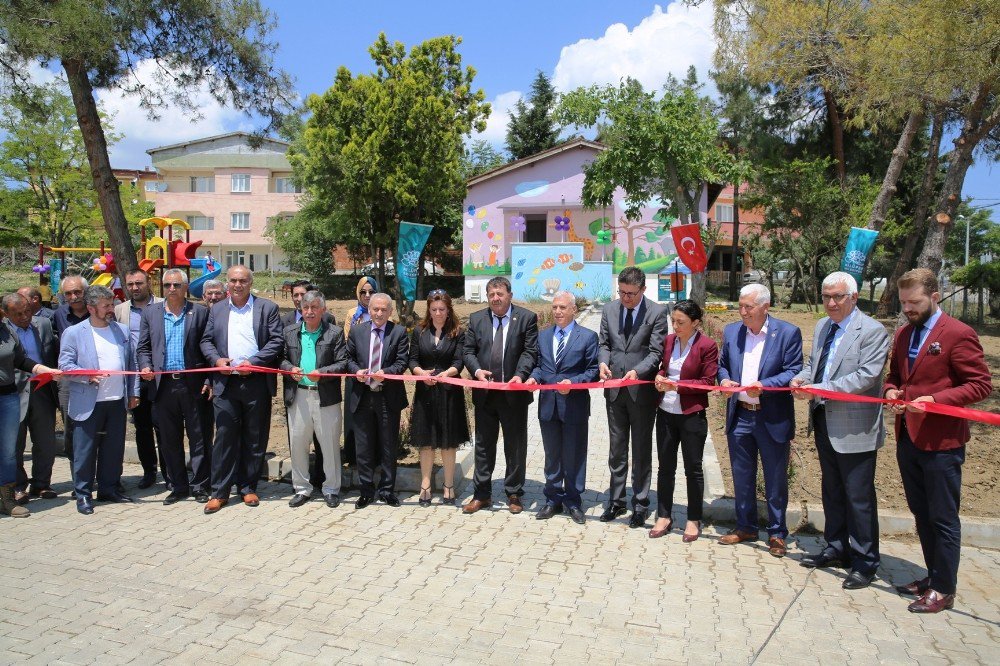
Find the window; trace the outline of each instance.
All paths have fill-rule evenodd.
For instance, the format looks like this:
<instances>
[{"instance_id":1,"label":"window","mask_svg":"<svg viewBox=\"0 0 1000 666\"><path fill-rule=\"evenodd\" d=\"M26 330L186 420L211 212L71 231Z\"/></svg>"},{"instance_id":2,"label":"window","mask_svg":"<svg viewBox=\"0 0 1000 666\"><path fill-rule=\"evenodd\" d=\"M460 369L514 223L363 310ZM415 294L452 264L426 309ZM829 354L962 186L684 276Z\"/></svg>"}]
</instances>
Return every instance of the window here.
<instances>
[{"instance_id":1,"label":"window","mask_svg":"<svg viewBox=\"0 0 1000 666\"><path fill-rule=\"evenodd\" d=\"M543 213L542 215L526 215L526 229L524 233L524 242L533 243L543 243L547 241L546 217Z\"/></svg>"},{"instance_id":2,"label":"window","mask_svg":"<svg viewBox=\"0 0 1000 666\"><path fill-rule=\"evenodd\" d=\"M146 180L144 183L144 190L147 192L157 192L165 190L165 186L162 190L161 185L158 181L152 180Z\"/></svg>"},{"instance_id":3,"label":"window","mask_svg":"<svg viewBox=\"0 0 1000 666\"><path fill-rule=\"evenodd\" d=\"M301 193L301 188L293 183L293 179L289 177L279 177L275 179L275 193Z\"/></svg>"},{"instance_id":4,"label":"window","mask_svg":"<svg viewBox=\"0 0 1000 666\"><path fill-rule=\"evenodd\" d=\"M226 252L225 259L225 266L228 268L237 265L245 265L245 252L241 250L230 250Z\"/></svg>"},{"instance_id":5,"label":"window","mask_svg":"<svg viewBox=\"0 0 1000 666\"><path fill-rule=\"evenodd\" d=\"M250 231L250 214L247 212L240 212L238 213L231 213L231 231Z\"/></svg>"},{"instance_id":6,"label":"window","mask_svg":"<svg viewBox=\"0 0 1000 666\"><path fill-rule=\"evenodd\" d=\"M244 192L249 193L251 190L251 179L249 174L233 174L231 177L231 184L232 182L231 191L234 192Z\"/></svg>"},{"instance_id":7,"label":"window","mask_svg":"<svg viewBox=\"0 0 1000 666\"><path fill-rule=\"evenodd\" d=\"M203 216L199 215L189 215L187 218L187 222L191 227L192 230L201 231L209 231L214 230L214 217Z\"/></svg>"},{"instance_id":8,"label":"window","mask_svg":"<svg viewBox=\"0 0 1000 666\"><path fill-rule=\"evenodd\" d=\"M191 188L190 192L215 192L215 180L213 176L193 176L190 178Z\"/></svg>"},{"instance_id":9,"label":"window","mask_svg":"<svg viewBox=\"0 0 1000 666\"><path fill-rule=\"evenodd\" d=\"M733 204L716 204L715 209L717 222L733 222Z\"/></svg>"}]
</instances>

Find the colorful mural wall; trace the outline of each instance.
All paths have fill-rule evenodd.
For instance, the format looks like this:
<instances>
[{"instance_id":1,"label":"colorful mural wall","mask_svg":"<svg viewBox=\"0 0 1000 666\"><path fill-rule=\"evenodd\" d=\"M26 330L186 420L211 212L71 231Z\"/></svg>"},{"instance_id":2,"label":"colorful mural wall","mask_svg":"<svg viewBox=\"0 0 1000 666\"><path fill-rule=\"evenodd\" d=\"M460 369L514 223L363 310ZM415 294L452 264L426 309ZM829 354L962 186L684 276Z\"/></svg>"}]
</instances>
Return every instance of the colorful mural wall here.
<instances>
[{"instance_id":1,"label":"colorful mural wall","mask_svg":"<svg viewBox=\"0 0 1000 666\"><path fill-rule=\"evenodd\" d=\"M610 262L589 262L584 260L584 245L580 243L515 243L511 245L513 270L511 280L515 298L529 302L550 301L559 289L571 292L590 301L608 301L612 299L612 268Z\"/></svg>"}]
</instances>

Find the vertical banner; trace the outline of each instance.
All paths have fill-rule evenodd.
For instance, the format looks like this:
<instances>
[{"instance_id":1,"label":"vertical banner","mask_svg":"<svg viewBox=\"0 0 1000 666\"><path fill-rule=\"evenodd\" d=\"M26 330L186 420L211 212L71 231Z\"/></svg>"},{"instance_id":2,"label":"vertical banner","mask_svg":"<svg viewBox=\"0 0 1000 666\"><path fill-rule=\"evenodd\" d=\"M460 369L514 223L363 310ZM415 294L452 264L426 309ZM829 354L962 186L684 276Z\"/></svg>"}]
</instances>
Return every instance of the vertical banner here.
<instances>
[{"instance_id":1,"label":"vertical banner","mask_svg":"<svg viewBox=\"0 0 1000 666\"><path fill-rule=\"evenodd\" d=\"M862 281L862 274L869 254L876 240L878 232L874 230L852 227L845 247L845 251L841 265L841 270L850 274L854 277L860 289Z\"/></svg>"},{"instance_id":2,"label":"vertical banner","mask_svg":"<svg viewBox=\"0 0 1000 666\"><path fill-rule=\"evenodd\" d=\"M59 293L59 286L62 278L63 264L62 259L57 258L53 258L48 261L51 268L49 272L49 283L54 303L56 299L55 295Z\"/></svg>"},{"instance_id":3,"label":"vertical banner","mask_svg":"<svg viewBox=\"0 0 1000 666\"><path fill-rule=\"evenodd\" d=\"M404 300L411 301L416 301L416 289L420 255L433 228L431 225L413 223L402 221L399 227L399 241L395 261L395 269L398 287L402 290Z\"/></svg>"}]
</instances>

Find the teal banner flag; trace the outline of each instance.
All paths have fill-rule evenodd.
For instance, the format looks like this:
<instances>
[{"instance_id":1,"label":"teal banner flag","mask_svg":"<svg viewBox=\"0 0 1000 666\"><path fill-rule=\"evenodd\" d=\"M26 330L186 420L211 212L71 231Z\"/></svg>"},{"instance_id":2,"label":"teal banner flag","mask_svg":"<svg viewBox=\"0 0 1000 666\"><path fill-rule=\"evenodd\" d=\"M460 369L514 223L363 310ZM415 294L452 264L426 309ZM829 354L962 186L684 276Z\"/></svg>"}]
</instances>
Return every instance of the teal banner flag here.
<instances>
[{"instance_id":1,"label":"teal banner flag","mask_svg":"<svg viewBox=\"0 0 1000 666\"><path fill-rule=\"evenodd\" d=\"M433 228L431 225L420 224L402 221L399 228L399 242L396 257L395 267L398 287L402 290L404 300L411 301L416 301L416 289L420 255Z\"/></svg>"},{"instance_id":2,"label":"teal banner flag","mask_svg":"<svg viewBox=\"0 0 1000 666\"><path fill-rule=\"evenodd\" d=\"M847 242L841 265L841 270L850 274L855 278L860 289L862 281L862 274L869 254L876 240L878 232L873 230L852 227Z\"/></svg>"}]
</instances>

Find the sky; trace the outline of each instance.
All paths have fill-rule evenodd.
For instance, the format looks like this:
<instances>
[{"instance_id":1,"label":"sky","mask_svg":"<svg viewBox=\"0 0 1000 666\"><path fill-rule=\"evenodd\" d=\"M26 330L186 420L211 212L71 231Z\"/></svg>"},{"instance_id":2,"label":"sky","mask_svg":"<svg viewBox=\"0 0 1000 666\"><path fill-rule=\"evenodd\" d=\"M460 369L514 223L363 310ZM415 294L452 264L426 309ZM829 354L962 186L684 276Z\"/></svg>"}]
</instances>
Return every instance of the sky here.
<instances>
[{"instance_id":1,"label":"sky","mask_svg":"<svg viewBox=\"0 0 1000 666\"><path fill-rule=\"evenodd\" d=\"M624 76L634 76L649 90L661 87L670 73L681 79L691 64L695 66L701 81L707 81L714 47L711 1L692 8L678 2L657 4L637 1L579 0L508 0L499 4L442 0L421 3L384 0L362 2L335 0L262 0L276 16L277 65L293 76L300 96L326 91L341 64L355 73L371 71L371 60L367 51L380 32L409 46L435 36L453 33L464 38L460 50L465 64L476 68L475 86L481 87L494 108L482 137L502 148L509 110L528 89L538 70L550 76L558 91L567 91L582 85L616 83ZM231 131L257 129L244 115L220 107L205 94L200 105L203 119L193 123L178 113L165 113L159 122L150 122L132 98L124 98L111 90L99 94L104 107L115 114L115 130L127 137L111 149L112 164L119 168L143 168L151 163L145 152L148 148ZM967 177L963 194L980 200L973 205L1000 204L1000 165L976 164ZM995 206L993 219L1000 219L1000 206Z\"/></svg>"}]
</instances>

